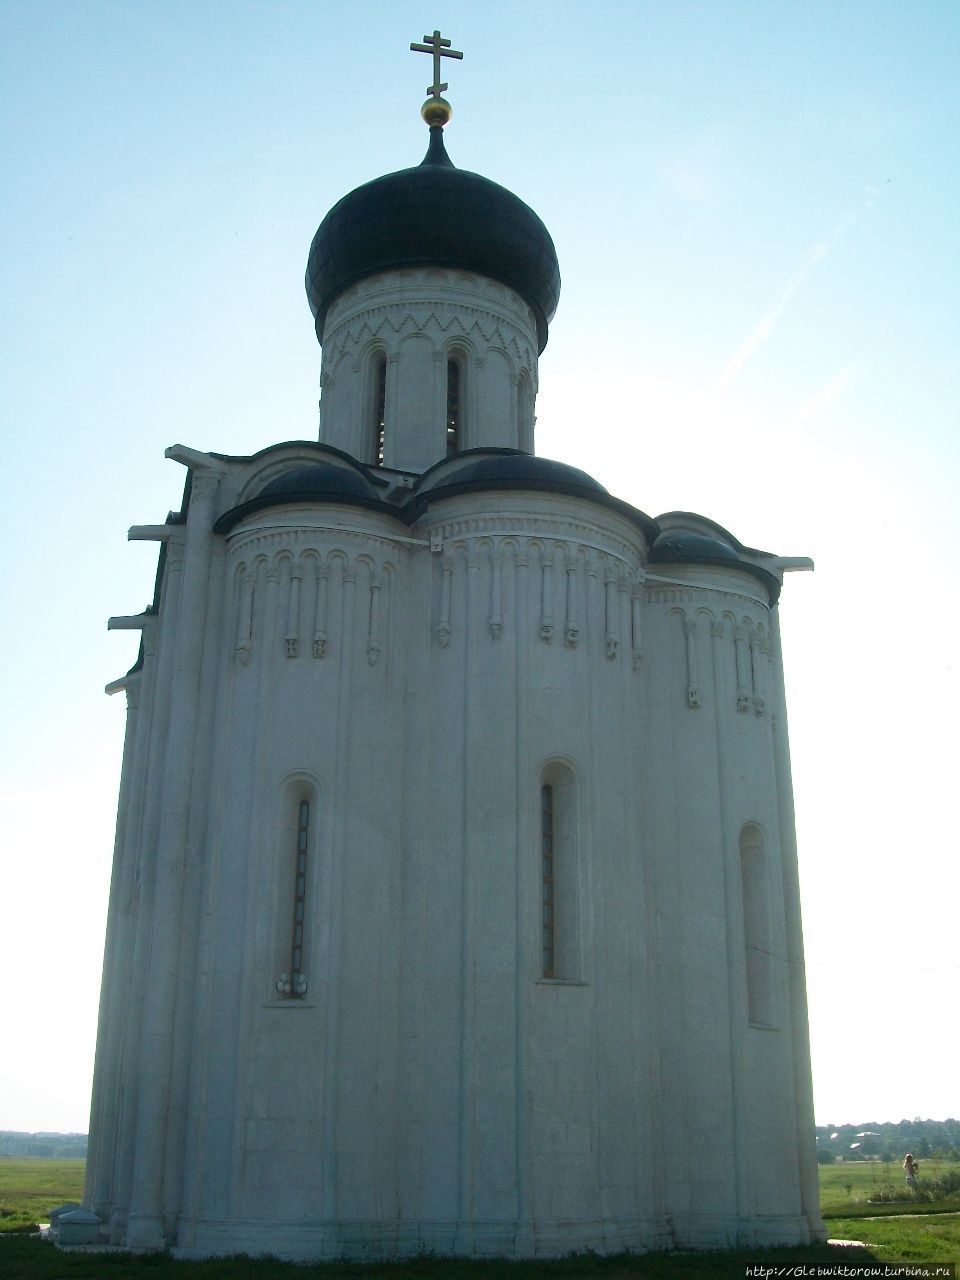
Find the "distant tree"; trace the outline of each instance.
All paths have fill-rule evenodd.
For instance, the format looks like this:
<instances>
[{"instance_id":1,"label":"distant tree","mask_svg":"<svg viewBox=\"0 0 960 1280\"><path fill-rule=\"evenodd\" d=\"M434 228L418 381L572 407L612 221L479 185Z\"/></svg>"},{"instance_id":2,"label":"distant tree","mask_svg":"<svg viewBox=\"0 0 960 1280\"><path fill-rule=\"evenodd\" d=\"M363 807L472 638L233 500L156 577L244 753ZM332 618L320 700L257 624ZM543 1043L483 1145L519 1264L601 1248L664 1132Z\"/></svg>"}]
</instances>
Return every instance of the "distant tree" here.
<instances>
[{"instance_id":1,"label":"distant tree","mask_svg":"<svg viewBox=\"0 0 960 1280\"><path fill-rule=\"evenodd\" d=\"M870 1157L899 1162L908 1151L920 1158L960 1161L960 1120L953 1118L940 1121L915 1117L893 1122L866 1121L858 1124L824 1125L816 1126L817 1151L831 1150L838 1159L859 1159Z\"/></svg>"},{"instance_id":2,"label":"distant tree","mask_svg":"<svg viewBox=\"0 0 960 1280\"><path fill-rule=\"evenodd\" d=\"M84 1158L87 1153L87 1135L74 1133L66 1134L45 1132L35 1133L16 1131L0 1131L0 1150L11 1156L28 1156L54 1158Z\"/></svg>"},{"instance_id":3,"label":"distant tree","mask_svg":"<svg viewBox=\"0 0 960 1280\"><path fill-rule=\"evenodd\" d=\"M833 1164L836 1160L836 1156L834 1152L828 1148L823 1148L817 1150L817 1161L819 1165Z\"/></svg>"}]
</instances>

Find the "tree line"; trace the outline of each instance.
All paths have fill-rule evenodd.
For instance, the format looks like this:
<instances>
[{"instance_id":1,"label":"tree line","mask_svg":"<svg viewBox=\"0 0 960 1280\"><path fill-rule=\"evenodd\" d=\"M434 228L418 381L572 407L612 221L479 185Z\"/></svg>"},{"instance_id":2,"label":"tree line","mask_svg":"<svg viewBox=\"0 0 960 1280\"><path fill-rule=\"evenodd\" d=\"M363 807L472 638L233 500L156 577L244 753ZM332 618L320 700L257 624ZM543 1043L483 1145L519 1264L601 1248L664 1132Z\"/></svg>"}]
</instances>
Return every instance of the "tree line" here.
<instances>
[{"instance_id":1,"label":"tree line","mask_svg":"<svg viewBox=\"0 0 960 1280\"><path fill-rule=\"evenodd\" d=\"M930 1158L960 1161L960 1121L952 1118L941 1121L917 1118L895 1122L868 1122L857 1124L816 1126L817 1158L821 1164L842 1160L878 1159L885 1162L902 1159L907 1152L918 1158Z\"/></svg>"},{"instance_id":2,"label":"tree line","mask_svg":"<svg viewBox=\"0 0 960 1280\"><path fill-rule=\"evenodd\" d=\"M71 1158L85 1158L87 1153L87 1134L71 1133L0 1131L0 1156L21 1156Z\"/></svg>"}]
</instances>

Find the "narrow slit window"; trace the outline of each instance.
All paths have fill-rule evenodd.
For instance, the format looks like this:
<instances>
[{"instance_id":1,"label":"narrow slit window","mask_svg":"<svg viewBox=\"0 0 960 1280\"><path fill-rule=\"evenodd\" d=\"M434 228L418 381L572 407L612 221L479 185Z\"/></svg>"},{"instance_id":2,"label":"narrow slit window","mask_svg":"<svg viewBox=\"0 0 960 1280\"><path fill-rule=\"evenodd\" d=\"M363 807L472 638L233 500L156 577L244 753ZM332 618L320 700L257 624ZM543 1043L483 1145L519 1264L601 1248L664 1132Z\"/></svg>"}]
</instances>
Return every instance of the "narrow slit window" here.
<instances>
[{"instance_id":1,"label":"narrow slit window","mask_svg":"<svg viewBox=\"0 0 960 1280\"><path fill-rule=\"evenodd\" d=\"M555 907L554 820L553 787L548 784L541 787L542 875L542 977L555 978L556 945L554 911Z\"/></svg>"},{"instance_id":2,"label":"narrow slit window","mask_svg":"<svg viewBox=\"0 0 960 1280\"><path fill-rule=\"evenodd\" d=\"M460 361L456 359L448 359L447 366L446 430L446 453L449 458L459 452L462 420L462 403L461 368Z\"/></svg>"},{"instance_id":3,"label":"narrow slit window","mask_svg":"<svg viewBox=\"0 0 960 1280\"><path fill-rule=\"evenodd\" d=\"M385 414L386 386L386 371L387 365L386 358L382 356L377 359L374 372L374 395L373 418L374 460L376 465L382 466L384 462Z\"/></svg>"},{"instance_id":4,"label":"narrow slit window","mask_svg":"<svg viewBox=\"0 0 960 1280\"><path fill-rule=\"evenodd\" d=\"M294 912L291 953L291 975L295 983L302 975L304 914L306 890L306 869L309 828L310 807L308 801L304 800L299 804L294 905Z\"/></svg>"},{"instance_id":5,"label":"narrow slit window","mask_svg":"<svg viewBox=\"0 0 960 1280\"><path fill-rule=\"evenodd\" d=\"M305 943L307 868L310 831L311 805L307 799L300 799L296 812L296 835L294 869L293 915L289 947L289 971L281 974L275 988L283 997L300 998L306 994L307 982L304 972L304 947Z\"/></svg>"},{"instance_id":6,"label":"narrow slit window","mask_svg":"<svg viewBox=\"0 0 960 1280\"><path fill-rule=\"evenodd\" d=\"M576 780L570 768L560 761L552 761L541 774L540 807L539 893L537 900L541 979L563 982L579 982L581 977L580 948L580 893L579 889Z\"/></svg>"}]
</instances>

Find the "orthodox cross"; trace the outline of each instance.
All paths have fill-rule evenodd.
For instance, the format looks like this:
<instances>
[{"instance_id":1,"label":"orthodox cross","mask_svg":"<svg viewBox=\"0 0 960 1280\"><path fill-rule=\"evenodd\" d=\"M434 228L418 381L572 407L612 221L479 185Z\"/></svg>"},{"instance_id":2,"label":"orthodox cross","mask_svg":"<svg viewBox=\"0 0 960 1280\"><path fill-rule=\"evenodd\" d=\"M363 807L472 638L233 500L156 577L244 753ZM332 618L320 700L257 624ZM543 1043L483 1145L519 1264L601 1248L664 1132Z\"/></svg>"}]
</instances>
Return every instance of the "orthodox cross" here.
<instances>
[{"instance_id":1,"label":"orthodox cross","mask_svg":"<svg viewBox=\"0 0 960 1280\"><path fill-rule=\"evenodd\" d=\"M447 83L440 83L441 67L441 57L463 59L463 52L451 50L451 39L442 38L439 30L434 30L432 37L425 35L423 44L411 43L410 50L433 54L433 73L434 83L427 87L427 94L438 99L449 87Z\"/></svg>"}]
</instances>

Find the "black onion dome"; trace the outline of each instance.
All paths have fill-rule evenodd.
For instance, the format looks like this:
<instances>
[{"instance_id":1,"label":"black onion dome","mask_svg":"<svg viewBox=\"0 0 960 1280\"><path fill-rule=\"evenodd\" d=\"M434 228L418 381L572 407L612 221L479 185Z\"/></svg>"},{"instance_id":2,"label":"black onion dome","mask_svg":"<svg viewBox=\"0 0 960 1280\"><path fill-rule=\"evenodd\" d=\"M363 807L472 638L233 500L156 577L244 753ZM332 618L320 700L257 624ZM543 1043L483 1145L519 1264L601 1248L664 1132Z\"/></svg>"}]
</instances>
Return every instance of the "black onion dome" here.
<instances>
[{"instance_id":1,"label":"black onion dome","mask_svg":"<svg viewBox=\"0 0 960 1280\"><path fill-rule=\"evenodd\" d=\"M394 510L380 499L372 482L358 469L329 462L318 462L292 468L268 482L255 497L223 514L214 525L214 532L227 533L243 518L260 510L283 505L302 505L326 501L383 510Z\"/></svg>"},{"instance_id":2,"label":"black onion dome","mask_svg":"<svg viewBox=\"0 0 960 1280\"><path fill-rule=\"evenodd\" d=\"M306 276L306 291L321 343L328 307L352 283L381 271L403 267L431 266L463 269L487 276L515 290L531 307L536 317L539 351L546 346L549 322L556 311L560 289L559 265L552 238L538 215L511 192L479 174L455 168L445 152L440 125L430 129L430 146L422 164L369 181L344 197L327 213L312 242Z\"/></svg>"}]
</instances>

